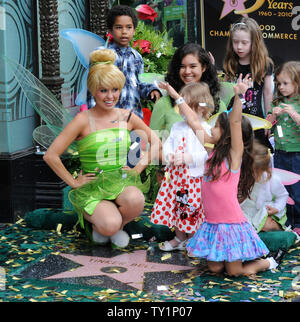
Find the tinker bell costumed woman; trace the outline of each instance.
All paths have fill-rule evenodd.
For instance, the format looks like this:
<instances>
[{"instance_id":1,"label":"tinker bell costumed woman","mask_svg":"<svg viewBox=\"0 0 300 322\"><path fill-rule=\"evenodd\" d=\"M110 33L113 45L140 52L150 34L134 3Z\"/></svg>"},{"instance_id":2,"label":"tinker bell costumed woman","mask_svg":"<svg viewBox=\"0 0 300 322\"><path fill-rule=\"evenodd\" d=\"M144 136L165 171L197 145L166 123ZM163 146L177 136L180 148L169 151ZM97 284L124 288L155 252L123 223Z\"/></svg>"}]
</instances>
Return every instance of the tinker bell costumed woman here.
<instances>
[{"instance_id":1,"label":"tinker bell costumed woman","mask_svg":"<svg viewBox=\"0 0 300 322\"><path fill-rule=\"evenodd\" d=\"M96 105L87 111L81 112L68 124L54 141L44 155L44 160L60 178L73 188L69 194L69 198L78 214L81 225L86 228L89 236L96 243L104 244L110 241L118 247L126 247L129 242L129 236L123 229L124 225L131 221L141 213L144 207L144 196L142 191L145 186L141 183L139 174L144 170L158 152L160 148L160 141L156 135L139 117L127 110L115 108L125 81L125 75L113 64L116 56L112 50L106 49L99 49L90 54L90 68L88 76L88 87L95 99ZM131 130L138 130L145 141L150 143L150 148L132 170L126 166L128 152L130 148L130 134ZM79 176L75 179L64 166L60 157L73 141L76 141L82 168Z\"/></svg>"}]
</instances>

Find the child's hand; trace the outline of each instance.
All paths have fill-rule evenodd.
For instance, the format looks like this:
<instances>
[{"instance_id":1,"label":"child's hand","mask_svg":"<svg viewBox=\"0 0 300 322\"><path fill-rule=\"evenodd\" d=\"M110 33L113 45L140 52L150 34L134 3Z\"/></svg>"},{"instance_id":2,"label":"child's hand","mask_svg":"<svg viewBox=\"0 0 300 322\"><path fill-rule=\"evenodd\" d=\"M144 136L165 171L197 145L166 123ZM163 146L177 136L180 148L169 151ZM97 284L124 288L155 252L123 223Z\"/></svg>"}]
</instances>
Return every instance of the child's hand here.
<instances>
[{"instance_id":1,"label":"child's hand","mask_svg":"<svg viewBox=\"0 0 300 322\"><path fill-rule=\"evenodd\" d=\"M171 164L174 163L174 159L175 159L174 153L169 153L166 157L166 159L167 163Z\"/></svg>"},{"instance_id":2,"label":"child's hand","mask_svg":"<svg viewBox=\"0 0 300 322\"><path fill-rule=\"evenodd\" d=\"M184 164L184 154L182 152L178 152L175 154L174 161L175 166L179 166Z\"/></svg>"},{"instance_id":3,"label":"child's hand","mask_svg":"<svg viewBox=\"0 0 300 322\"><path fill-rule=\"evenodd\" d=\"M177 152L175 155L174 160L174 164L175 166L179 166L185 164L189 164L193 163L193 159L191 154L187 153Z\"/></svg>"},{"instance_id":4,"label":"child's hand","mask_svg":"<svg viewBox=\"0 0 300 322\"><path fill-rule=\"evenodd\" d=\"M176 100L176 98L177 100L180 96L171 85L167 82L160 82L158 85L159 88L166 90L171 97Z\"/></svg>"},{"instance_id":5,"label":"child's hand","mask_svg":"<svg viewBox=\"0 0 300 322\"><path fill-rule=\"evenodd\" d=\"M211 52L208 52L209 57L212 64L215 65L215 59Z\"/></svg>"},{"instance_id":6,"label":"child's hand","mask_svg":"<svg viewBox=\"0 0 300 322\"><path fill-rule=\"evenodd\" d=\"M247 74L244 79L242 79L242 75L241 73L238 79L237 85L233 87L234 91L236 95L241 94L245 94L248 88L251 87L252 83L252 79L249 76L251 75Z\"/></svg>"},{"instance_id":7,"label":"child's hand","mask_svg":"<svg viewBox=\"0 0 300 322\"><path fill-rule=\"evenodd\" d=\"M267 212L269 216L274 215L278 213L278 209L275 208L271 206L266 206Z\"/></svg>"},{"instance_id":8,"label":"child's hand","mask_svg":"<svg viewBox=\"0 0 300 322\"><path fill-rule=\"evenodd\" d=\"M188 153L184 153L183 158L184 156L184 163L188 165L188 164L192 164L194 161L192 155Z\"/></svg>"},{"instance_id":9,"label":"child's hand","mask_svg":"<svg viewBox=\"0 0 300 322\"><path fill-rule=\"evenodd\" d=\"M283 112L285 112L289 114L290 115L292 115L295 111L295 110L292 105L282 103L283 108L282 111Z\"/></svg>"},{"instance_id":10,"label":"child's hand","mask_svg":"<svg viewBox=\"0 0 300 322\"><path fill-rule=\"evenodd\" d=\"M278 107L274 107L273 112L272 112L275 116L279 114L282 114L283 113L283 109L281 107L277 106Z\"/></svg>"},{"instance_id":11,"label":"child's hand","mask_svg":"<svg viewBox=\"0 0 300 322\"><path fill-rule=\"evenodd\" d=\"M273 108L272 115L275 117L278 115L283 113L283 109L281 107L277 106Z\"/></svg>"},{"instance_id":12,"label":"child's hand","mask_svg":"<svg viewBox=\"0 0 300 322\"><path fill-rule=\"evenodd\" d=\"M160 99L161 95L159 91L155 90L153 90L150 94L150 98L153 102L154 100L154 103Z\"/></svg>"}]
</instances>

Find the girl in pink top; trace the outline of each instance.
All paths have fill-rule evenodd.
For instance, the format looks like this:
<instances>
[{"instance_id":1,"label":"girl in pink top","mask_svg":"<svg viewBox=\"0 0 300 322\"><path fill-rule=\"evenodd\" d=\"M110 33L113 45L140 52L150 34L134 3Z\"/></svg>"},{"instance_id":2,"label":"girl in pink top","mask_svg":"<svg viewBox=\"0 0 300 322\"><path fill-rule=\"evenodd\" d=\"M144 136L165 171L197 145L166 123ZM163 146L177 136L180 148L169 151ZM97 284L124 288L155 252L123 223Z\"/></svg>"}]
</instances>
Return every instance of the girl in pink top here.
<instances>
[{"instance_id":1,"label":"girl in pink top","mask_svg":"<svg viewBox=\"0 0 300 322\"><path fill-rule=\"evenodd\" d=\"M246 219L239 205L238 198L242 199L249 195L255 180L248 179L254 177L252 172L253 159L251 154L253 146L253 131L249 120L242 116L242 104L241 99L248 88L251 81L248 74L242 82L242 75L239 76L238 84L234 87L235 97L232 111L228 115L225 111L219 115L214 128L211 129L212 137L207 135L194 113L186 103L182 100L177 92L169 84L162 84L160 87L168 90L169 95L179 102L180 112L186 116L188 123L202 142L214 144L214 149L206 164L206 170L202 188L202 196L205 213L205 221L190 240L187 245L187 249L193 256L207 258L209 270L216 273L226 270L228 274L234 276L255 274L260 271L274 268L278 265L273 258L256 259L270 253L266 246Z\"/></svg>"}]
</instances>

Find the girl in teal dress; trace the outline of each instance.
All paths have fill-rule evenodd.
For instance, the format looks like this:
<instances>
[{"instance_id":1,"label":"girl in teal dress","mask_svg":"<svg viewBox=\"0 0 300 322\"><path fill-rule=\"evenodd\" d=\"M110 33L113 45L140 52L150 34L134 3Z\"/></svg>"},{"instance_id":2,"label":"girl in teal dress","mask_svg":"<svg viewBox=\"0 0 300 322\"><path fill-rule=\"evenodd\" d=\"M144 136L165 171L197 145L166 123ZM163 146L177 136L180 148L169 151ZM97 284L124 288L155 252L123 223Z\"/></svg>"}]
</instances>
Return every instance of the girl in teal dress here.
<instances>
[{"instance_id":1,"label":"girl in teal dress","mask_svg":"<svg viewBox=\"0 0 300 322\"><path fill-rule=\"evenodd\" d=\"M51 145L45 154L44 159L56 174L69 185L73 188L69 194L69 198L78 214L81 226L85 228L88 235L95 242L104 244L110 241L118 247L126 247L129 242L129 237L123 229L124 225L131 221L143 212L144 204L144 193L147 189L147 184L142 184L139 175L156 156L158 158L161 143L155 133L141 120L135 115L127 110L115 108L125 81L124 74L114 65L115 55L113 51L108 49L100 49L91 53L90 58L91 64L88 77L88 87L95 99L97 105L87 111L79 113L64 129ZM150 143L148 150L134 168L126 167L128 152L130 148L130 135L131 130L139 130L139 134L143 140ZM74 140L76 140L82 168L80 173L76 179L70 174L61 161L60 156Z\"/></svg>"}]
</instances>

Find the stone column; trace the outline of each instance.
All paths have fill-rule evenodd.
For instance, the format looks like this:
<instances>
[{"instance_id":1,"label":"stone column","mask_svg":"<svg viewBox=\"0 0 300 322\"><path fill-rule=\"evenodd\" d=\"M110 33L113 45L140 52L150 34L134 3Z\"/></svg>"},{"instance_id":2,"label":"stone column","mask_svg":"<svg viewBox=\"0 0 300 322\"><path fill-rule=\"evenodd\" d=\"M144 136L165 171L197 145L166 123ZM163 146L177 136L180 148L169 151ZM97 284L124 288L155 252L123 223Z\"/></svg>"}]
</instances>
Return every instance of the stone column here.
<instances>
[{"instance_id":1,"label":"stone column","mask_svg":"<svg viewBox=\"0 0 300 322\"><path fill-rule=\"evenodd\" d=\"M90 17L90 31L102 37L103 39L105 36L107 31L106 20L108 9L108 0L91 0L89 1Z\"/></svg>"},{"instance_id":2,"label":"stone column","mask_svg":"<svg viewBox=\"0 0 300 322\"><path fill-rule=\"evenodd\" d=\"M53 93L57 100L61 102L61 90L64 79L60 77L60 59L59 36L58 7L57 0L39 0L40 45L41 61L42 76L40 79L43 84ZM35 198L35 208L62 208L63 204L63 191L66 185L50 168L44 161L41 154L36 154L33 164L34 172L35 188L34 192Z\"/></svg>"},{"instance_id":3,"label":"stone column","mask_svg":"<svg viewBox=\"0 0 300 322\"><path fill-rule=\"evenodd\" d=\"M187 25L188 41L191 42L195 42L195 18L196 14L195 1L193 0L187 0Z\"/></svg>"},{"instance_id":4,"label":"stone column","mask_svg":"<svg viewBox=\"0 0 300 322\"><path fill-rule=\"evenodd\" d=\"M61 102L61 88L64 81L60 76L60 61L59 38L58 17L57 0L39 0L40 28L40 38L42 69L42 76L41 80L47 87L56 97Z\"/></svg>"}]
</instances>

